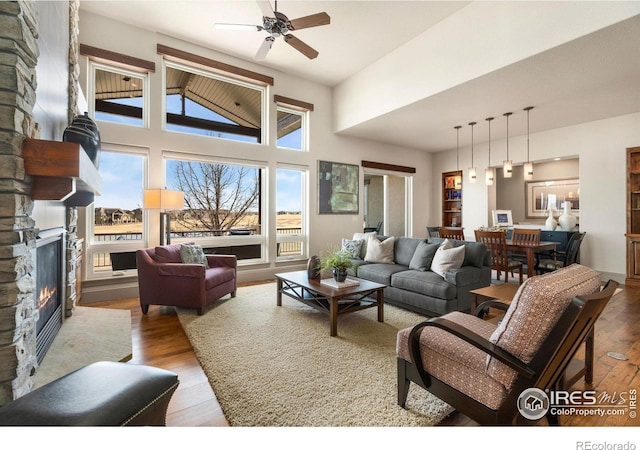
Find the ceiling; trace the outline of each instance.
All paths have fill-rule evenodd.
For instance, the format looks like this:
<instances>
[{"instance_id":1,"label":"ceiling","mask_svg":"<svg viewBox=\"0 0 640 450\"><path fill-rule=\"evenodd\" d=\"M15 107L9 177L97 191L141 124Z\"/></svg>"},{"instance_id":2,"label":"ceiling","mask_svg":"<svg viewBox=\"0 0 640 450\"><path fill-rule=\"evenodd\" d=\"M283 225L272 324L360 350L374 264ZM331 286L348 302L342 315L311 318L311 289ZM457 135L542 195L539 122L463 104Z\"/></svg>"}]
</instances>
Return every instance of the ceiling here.
<instances>
[{"instance_id":1,"label":"ceiling","mask_svg":"<svg viewBox=\"0 0 640 450\"><path fill-rule=\"evenodd\" d=\"M461 131L460 146L469 145L469 122L476 121L480 127L488 116L496 116L492 129L492 139L503 139L506 134L502 112L512 111L520 117L510 123L509 136L526 134L526 120L522 120L522 107L532 106L530 125L531 133L632 113L640 110L640 14L632 18L556 47L455 87L341 131L342 134L433 152L455 149L455 125L464 125L465 131ZM443 1L279 1L276 8L292 19L326 11L332 19L329 25L295 31L291 33L319 52L317 59L309 60L279 38L263 61L255 61L254 57L265 36L266 32L221 30L214 28L214 23L261 24L261 11L254 0L176 1L82 1L80 9L191 42L271 68L333 87L350 77L466 6L469 2ZM487 140L484 128L474 139L477 144Z\"/></svg>"}]
</instances>

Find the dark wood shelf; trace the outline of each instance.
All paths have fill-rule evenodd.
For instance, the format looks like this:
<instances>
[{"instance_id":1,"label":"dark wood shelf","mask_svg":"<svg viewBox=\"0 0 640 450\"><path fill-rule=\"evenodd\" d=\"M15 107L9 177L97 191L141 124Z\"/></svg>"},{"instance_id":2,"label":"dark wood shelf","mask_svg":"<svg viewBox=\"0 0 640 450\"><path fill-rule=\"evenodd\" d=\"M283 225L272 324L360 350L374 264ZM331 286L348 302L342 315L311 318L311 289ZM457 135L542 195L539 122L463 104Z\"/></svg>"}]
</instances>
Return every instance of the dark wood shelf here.
<instances>
[{"instance_id":1,"label":"dark wood shelf","mask_svg":"<svg viewBox=\"0 0 640 450\"><path fill-rule=\"evenodd\" d=\"M101 186L101 179L97 169L79 143L65 142L26 138L23 143L23 152L25 172L33 177L31 196L33 200L47 200L64 201L67 206L86 206L93 202L94 196L100 194Z\"/></svg>"}]
</instances>

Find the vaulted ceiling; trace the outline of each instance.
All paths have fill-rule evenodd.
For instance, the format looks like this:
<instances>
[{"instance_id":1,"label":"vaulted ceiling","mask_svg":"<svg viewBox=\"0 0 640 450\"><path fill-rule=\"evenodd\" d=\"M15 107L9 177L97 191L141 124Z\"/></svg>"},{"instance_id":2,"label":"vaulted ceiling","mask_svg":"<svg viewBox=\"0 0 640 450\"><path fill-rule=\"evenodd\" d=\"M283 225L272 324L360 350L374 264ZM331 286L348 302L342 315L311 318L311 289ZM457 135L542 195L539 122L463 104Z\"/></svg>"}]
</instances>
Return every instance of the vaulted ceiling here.
<instances>
[{"instance_id":1,"label":"vaulted ceiling","mask_svg":"<svg viewBox=\"0 0 640 450\"><path fill-rule=\"evenodd\" d=\"M612 19L607 26L597 27L596 15L601 2L571 2L574 13L562 19L569 25L585 24L583 34L561 42L549 39L562 31L564 25L559 22L538 34L540 41L549 44L544 50L535 51L501 67L487 67L485 71L456 84L427 94L416 92L414 99L336 130L340 133L432 152L447 150L455 147L454 125L465 125L472 121L482 122L490 115L502 120L502 112L516 111L520 115L511 125L510 136L525 134L526 127L521 108L534 105L530 125L532 133L640 111L640 1L602 2L621 11L619 20ZM444 49L451 49L453 61L460 52L460 44L438 39L440 30L475 5L471 2L443 1L279 1L276 8L292 19L325 11L331 18L331 24L297 31L291 33L319 52L318 58L309 59L281 40L276 40L264 61L255 61L254 57L265 36L265 32L219 30L213 23L262 24L262 12L255 1L220 0L208 1L82 1L81 9L126 23L182 39L271 68L336 88L336 92L355 77L361 77L387 57L430 38ZM494 16L495 29L476 28L472 20L459 32L477 44L495 32L517 36L523 29L508 29L514 17ZM435 71L452 68L451 61L423 61L421 52L411 55L417 64L430 64ZM537 7L541 14L554 2L513 2L516 6L528 7L528 15ZM487 55L512 52L516 40L487 48ZM388 74L387 81L400 91L405 88L402 72ZM500 139L507 134L497 119L491 138ZM476 65L482 65L483 52L476 52ZM460 145L468 144L468 132L465 132ZM531 15L531 28L541 22ZM485 139L485 133L479 133L476 143ZM374 99L376 92L367 92Z\"/></svg>"}]
</instances>

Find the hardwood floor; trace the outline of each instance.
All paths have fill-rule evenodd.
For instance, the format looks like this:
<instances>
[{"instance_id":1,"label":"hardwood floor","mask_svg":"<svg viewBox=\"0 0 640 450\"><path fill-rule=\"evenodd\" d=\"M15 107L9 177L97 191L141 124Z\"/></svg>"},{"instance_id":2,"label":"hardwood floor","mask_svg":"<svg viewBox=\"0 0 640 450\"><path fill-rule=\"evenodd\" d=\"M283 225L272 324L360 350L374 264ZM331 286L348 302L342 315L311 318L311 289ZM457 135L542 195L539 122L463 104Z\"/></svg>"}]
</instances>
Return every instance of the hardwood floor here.
<instances>
[{"instance_id":1,"label":"hardwood floor","mask_svg":"<svg viewBox=\"0 0 640 450\"><path fill-rule=\"evenodd\" d=\"M148 315L142 315L137 298L87 304L83 306L130 310L132 319L132 335L133 354L132 363L145 364L172 370L179 375L180 385L170 403L167 418L167 426L211 427L228 425L214 394L172 307L151 306ZM628 288L618 294L609 304L596 325L594 383L588 386L582 379L573 386L572 390L595 390L598 394L605 392L610 395L616 395L640 387L639 363L640 357L640 289ZM560 418L562 426L640 426L640 419L627 416L587 416L571 415ZM442 422L440 426L475 426L475 422L461 414L454 413ZM611 351L625 354L629 359L625 361L614 359L606 354Z\"/></svg>"}]
</instances>

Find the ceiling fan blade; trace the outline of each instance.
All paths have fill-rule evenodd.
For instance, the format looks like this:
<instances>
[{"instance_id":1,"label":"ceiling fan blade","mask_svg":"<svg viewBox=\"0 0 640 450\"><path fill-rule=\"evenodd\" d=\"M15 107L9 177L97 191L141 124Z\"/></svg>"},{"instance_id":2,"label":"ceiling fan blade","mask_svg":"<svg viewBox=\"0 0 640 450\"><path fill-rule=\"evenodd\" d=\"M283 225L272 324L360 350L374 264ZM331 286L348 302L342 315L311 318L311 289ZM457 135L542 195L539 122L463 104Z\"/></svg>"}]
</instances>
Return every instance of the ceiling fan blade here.
<instances>
[{"instance_id":1,"label":"ceiling fan blade","mask_svg":"<svg viewBox=\"0 0 640 450\"><path fill-rule=\"evenodd\" d=\"M330 24L330 16L325 12L315 14L291 20L290 21L291 29L296 30Z\"/></svg>"},{"instance_id":2,"label":"ceiling fan blade","mask_svg":"<svg viewBox=\"0 0 640 450\"><path fill-rule=\"evenodd\" d=\"M267 54L271 48L272 45L274 41L274 37L268 36L263 42L261 46L256 54L255 59L257 60L261 60L265 59Z\"/></svg>"},{"instance_id":3,"label":"ceiling fan blade","mask_svg":"<svg viewBox=\"0 0 640 450\"><path fill-rule=\"evenodd\" d=\"M219 23L215 23L214 26L215 28L225 30L236 30L243 31L247 30L260 31L262 30L262 26L257 25L241 24Z\"/></svg>"},{"instance_id":4,"label":"ceiling fan blade","mask_svg":"<svg viewBox=\"0 0 640 450\"><path fill-rule=\"evenodd\" d=\"M291 34L288 34L284 36L286 42L300 52L306 56L310 59L313 59L317 57L319 53L314 49L302 41Z\"/></svg>"},{"instance_id":5,"label":"ceiling fan blade","mask_svg":"<svg viewBox=\"0 0 640 450\"><path fill-rule=\"evenodd\" d=\"M274 17L274 11L270 3L270 1L266 0L257 0L257 3L262 13L263 17Z\"/></svg>"}]
</instances>

